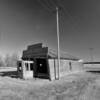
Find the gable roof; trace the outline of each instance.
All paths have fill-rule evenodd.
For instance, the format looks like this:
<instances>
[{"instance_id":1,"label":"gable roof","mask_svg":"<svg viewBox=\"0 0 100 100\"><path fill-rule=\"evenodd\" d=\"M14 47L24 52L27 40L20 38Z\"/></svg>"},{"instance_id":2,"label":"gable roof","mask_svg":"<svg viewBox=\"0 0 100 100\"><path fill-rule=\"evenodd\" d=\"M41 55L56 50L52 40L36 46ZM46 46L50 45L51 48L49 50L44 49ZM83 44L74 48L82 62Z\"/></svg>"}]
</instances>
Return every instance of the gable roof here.
<instances>
[{"instance_id":1,"label":"gable roof","mask_svg":"<svg viewBox=\"0 0 100 100\"><path fill-rule=\"evenodd\" d=\"M79 60L79 58L71 55L69 53L63 52L61 50L60 55L61 60L62 59L75 60ZM48 54L49 58L57 58L58 56L57 51L52 49L48 49Z\"/></svg>"},{"instance_id":2,"label":"gable roof","mask_svg":"<svg viewBox=\"0 0 100 100\"><path fill-rule=\"evenodd\" d=\"M42 43L38 43L40 44L31 45L26 48L28 49L23 51L22 59L27 58L40 58L38 57L42 58L40 57L44 58L45 57L57 59L58 55L57 57L57 51L49 48L48 47L44 47L43 48ZM60 59L74 60L79 60L79 58L77 57L75 57L67 53L61 52L60 53Z\"/></svg>"}]
</instances>

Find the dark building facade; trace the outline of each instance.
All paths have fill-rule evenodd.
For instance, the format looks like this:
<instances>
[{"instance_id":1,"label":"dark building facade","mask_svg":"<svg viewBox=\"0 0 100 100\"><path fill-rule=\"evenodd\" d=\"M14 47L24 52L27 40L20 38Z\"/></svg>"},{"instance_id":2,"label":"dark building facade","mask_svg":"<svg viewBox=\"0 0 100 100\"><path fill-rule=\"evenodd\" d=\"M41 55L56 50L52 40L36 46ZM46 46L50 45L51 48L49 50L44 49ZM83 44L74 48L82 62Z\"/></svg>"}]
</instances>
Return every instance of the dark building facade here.
<instances>
[{"instance_id":1,"label":"dark building facade","mask_svg":"<svg viewBox=\"0 0 100 100\"><path fill-rule=\"evenodd\" d=\"M77 57L74 57L70 55L64 53L60 53L60 65L59 72L58 71L58 67L57 52L48 48L49 47L43 47L42 43L37 43L39 44L29 45L26 50L23 51L22 58L22 62L21 60L18 64L18 68L19 76L26 79L29 78L45 78L47 79L54 80L58 78L58 73L60 72L60 77L61 77L71 72L80 71L82 70L83 65L79 60ZM19 64L21 63L21 65ZM20 68L19 66L20 65ZM22 70L19 70L20 69Z\"/></svg>"}]
</instances>

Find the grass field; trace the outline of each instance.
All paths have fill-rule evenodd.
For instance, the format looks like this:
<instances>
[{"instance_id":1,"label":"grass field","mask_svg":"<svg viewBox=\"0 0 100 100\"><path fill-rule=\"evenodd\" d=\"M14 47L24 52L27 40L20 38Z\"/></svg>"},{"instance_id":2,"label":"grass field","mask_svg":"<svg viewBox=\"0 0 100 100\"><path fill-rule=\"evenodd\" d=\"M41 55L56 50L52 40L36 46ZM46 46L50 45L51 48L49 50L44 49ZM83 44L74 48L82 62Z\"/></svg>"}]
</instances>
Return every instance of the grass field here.
<instances>
[{"instance_id":1,"label":"grass field","mask_svg":"<svg viewBox=\"0 0 100 100\"><path fill-rule=\"evenodd\" d=\"M24 80L18 78L12 77L6 74L4 77L1 73L0 80L0 100L100 100L100 75L88 73L75 73L77 74L73 74L66 76L59 80L53 81L46 80L42 79L38 79Z\"/></svg>"}]
</instances>

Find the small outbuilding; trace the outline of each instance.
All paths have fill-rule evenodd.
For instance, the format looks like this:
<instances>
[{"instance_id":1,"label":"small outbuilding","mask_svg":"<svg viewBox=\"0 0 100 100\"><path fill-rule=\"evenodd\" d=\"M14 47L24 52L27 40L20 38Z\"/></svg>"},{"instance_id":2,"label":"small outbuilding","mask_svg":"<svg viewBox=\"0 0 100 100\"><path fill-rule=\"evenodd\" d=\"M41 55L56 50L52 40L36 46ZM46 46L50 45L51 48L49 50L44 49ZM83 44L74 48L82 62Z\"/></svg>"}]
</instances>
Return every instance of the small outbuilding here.
<instances>
[{"instance_id":1,"label":"small outbuilding","mask_svg":"<svg viewBox=\"0 0 100 100\"><path fill-rule=\"evenodd\" d=\"M22 60L20 61L18 61L18 73L19 77L26 79L33 78L44 78L52 80L58 79L58 72L60 76L60 78L65 75L71 72L73 72L82 71L83 65L81 61L80 63L78 58L65 53L60 53L60 64L59 73L58 71L57 54L57 52L48 48L49 47L45 47L41 44L43 43L37 43L39 44L29 45L25 51L24 49L22 56Z\"/></svg>"}]
</instances>

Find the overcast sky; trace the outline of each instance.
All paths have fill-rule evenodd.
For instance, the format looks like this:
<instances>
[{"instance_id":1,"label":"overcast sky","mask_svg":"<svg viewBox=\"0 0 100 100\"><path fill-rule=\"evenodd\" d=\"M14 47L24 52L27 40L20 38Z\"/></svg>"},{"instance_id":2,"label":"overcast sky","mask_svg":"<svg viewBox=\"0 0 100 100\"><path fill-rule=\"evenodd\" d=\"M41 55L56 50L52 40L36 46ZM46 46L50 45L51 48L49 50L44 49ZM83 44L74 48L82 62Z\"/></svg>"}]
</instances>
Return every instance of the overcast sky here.
<instances>
[{"instance_id":1,"label":"overcast sky","mask_svg":"<svg viewBox=\"0 0 100 100\"><path fill-rule=\"evenodd\" d=\"M18 52L20 55L22 52L27 46L28 45L43 42L45 46L49 46L51 48L57 49L56 28L56 22L55 3L56 0L0 0L0 54L4 55L8 53L13 54L11 53ZM78 57L86 60L90 60L91 56L90 52L93 52L94 61L100 61L100 10L100 0L58 0L60 6L62 5L63 10L62 8L59 12L60 32L60 45L61 51L68 52L68 53ZM90 48L94 48L92 51L88 49Z\"/></svg>"}]
</instances>

